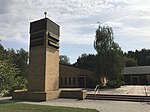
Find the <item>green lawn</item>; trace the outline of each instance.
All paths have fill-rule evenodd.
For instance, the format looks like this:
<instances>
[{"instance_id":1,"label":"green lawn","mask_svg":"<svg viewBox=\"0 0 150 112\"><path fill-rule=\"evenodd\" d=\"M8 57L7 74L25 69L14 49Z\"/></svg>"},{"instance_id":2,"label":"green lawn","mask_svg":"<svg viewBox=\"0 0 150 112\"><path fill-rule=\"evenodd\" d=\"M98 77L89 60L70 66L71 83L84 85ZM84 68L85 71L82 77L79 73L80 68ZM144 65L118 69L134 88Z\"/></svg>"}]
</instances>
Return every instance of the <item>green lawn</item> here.
<instances>
[{"instance_id":1,"label":"green lawn","mask_svg":"<svg viewBox=\"0 0 150 112\"><path fill-rule=\"evenodd\" d=\"M1 104L0 102L0 112L98 112L97 110L91 109L83 109L79 108L63 107L57 107L53 106L39 105L28 104L14 103L9 103Z\"/></svg>"}]
</instances>

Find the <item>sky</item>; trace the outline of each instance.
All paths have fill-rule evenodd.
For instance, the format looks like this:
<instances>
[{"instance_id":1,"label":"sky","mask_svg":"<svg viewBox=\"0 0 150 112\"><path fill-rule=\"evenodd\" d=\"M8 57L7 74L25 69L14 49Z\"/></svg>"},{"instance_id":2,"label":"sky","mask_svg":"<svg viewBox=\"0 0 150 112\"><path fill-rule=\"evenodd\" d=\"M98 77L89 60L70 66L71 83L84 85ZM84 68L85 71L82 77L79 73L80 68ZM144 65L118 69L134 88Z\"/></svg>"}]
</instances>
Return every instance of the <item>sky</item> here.
<instances>
[{"instance_id":1,"label":"sky","mask_svg":"<svg viewBox=\"0 0 150 112\"><path fill-rule=\"evenodd\" d=\"M103 26L108 26L112 27L114 34L114 39L120 46L124 52L131 51L140 50L143 48L150 49L150 0L0 0L0 38L2 45L6 48L12 48L16 50L22 48L29 52L29 34L30 22L44 18L44 12L47 11L47 17L53 21L60 25L60 55L67 55L69 58L71 63L74 63L80 55L84 53L89 54L96 54L93 45L95 36L95 32L99 24Z\"/></svg>"}]
</instances>

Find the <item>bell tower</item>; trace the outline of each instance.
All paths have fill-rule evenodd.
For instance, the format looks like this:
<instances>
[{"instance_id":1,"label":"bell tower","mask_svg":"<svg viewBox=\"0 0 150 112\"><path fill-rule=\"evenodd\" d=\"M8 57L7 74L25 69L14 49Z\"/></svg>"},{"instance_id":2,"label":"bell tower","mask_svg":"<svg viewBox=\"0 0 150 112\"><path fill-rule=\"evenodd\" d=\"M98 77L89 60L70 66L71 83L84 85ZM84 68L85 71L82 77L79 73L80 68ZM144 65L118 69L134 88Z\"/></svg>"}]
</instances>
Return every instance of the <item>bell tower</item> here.
<instances>
[{"instance_id":1,"label":"bell tower","mask_svg":"<svg viewBox=\"0 0 150 112\"><path fill-rule=\"evenodd\" d=\"M30 23L30 42L29 61L29 65L28 84L27 91L20 92L21 93L19 96L19 92L15 92L14 91L13 99L19 99L35 101L45 101L51 99L58 98L59 94L59 39L60 33L59 26L48 18L47 19L46 15L45 13L45 18ZM24 99L23 97L21 94L25 95L24 96Z\"/></svg>"}]
</instances>

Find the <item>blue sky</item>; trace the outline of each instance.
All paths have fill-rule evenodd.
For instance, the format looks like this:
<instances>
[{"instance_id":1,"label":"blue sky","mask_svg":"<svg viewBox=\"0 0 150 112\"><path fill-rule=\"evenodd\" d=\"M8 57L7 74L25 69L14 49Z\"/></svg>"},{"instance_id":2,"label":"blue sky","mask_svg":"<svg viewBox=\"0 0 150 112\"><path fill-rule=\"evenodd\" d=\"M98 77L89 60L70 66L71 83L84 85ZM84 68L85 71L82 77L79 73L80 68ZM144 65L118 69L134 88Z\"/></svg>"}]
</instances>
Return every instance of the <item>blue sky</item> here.
<instances>
[{"instance_id":1,"label":"blue sky","mask_svg":"<svg viewBox=\"0 0 150 112\"><path fill-rule=\"evenodd\" d=\"M60 44L60 55L66 55L70 58L70 62L74 63L79 56L84 53L91 54L95 54L96 52L93 47L93 43L95 36L95 31L98 26L97 22L99 22L103 25L108 25L112 27L114 32L115 41L119 44L123 51L126 52L130 50L135 51L136 49L140 50L143 48L149 49L150 47L150 0L0 0L0 35L1 43L7 48L11 48L18 49L23 48L28 51L29 47L29 28L30 22L40 19L44 17L44 12L47 11L47 15L50 19L59 24L61 29Z\"/></svg>"}]
</instances>

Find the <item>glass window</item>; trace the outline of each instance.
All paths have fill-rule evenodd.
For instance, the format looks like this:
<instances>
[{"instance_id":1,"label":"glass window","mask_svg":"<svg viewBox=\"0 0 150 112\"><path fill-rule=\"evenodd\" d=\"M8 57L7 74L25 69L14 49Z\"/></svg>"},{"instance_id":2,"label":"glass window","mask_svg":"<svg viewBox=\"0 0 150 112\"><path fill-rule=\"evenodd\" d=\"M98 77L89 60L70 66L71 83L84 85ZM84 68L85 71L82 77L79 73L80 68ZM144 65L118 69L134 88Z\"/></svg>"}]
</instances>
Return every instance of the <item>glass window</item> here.
<instances>
[{"instance_id":1,"label":"glass window","mask_svg":"<svg viewBox=\"0 0 150 112\"><path fill-rule=\"evenodd\" d=\"M61 85L63 85L63 78L61 78Z\"/></svg>"},{"instance_id":2,"label":"glass window","mask_svg":"<svg viewBox=\"0 0 150 112\"><path fill-rule=\"evenodd\" d=\"M77 84L76 83L76 80L74 76L73 78L73 85Z\"/></svg>"},{"instance_id":3,"label":"glass window","mask_svg":"<svg viewBox=\"0 0 150 112\"><path fill-rule=\"evenodd\" d=\"M71 78L69 76L69 85L71 85Z\"/></svg>"},{"instance_id":4,"label":"glass window","mask_svg":"<svg viewBox=\"0 0 150 112\"><path fill-rule=\"evenodd\" d=\"M65 76L65 86L67 83L67 78Z\"/></svg>"}]
</instances>

